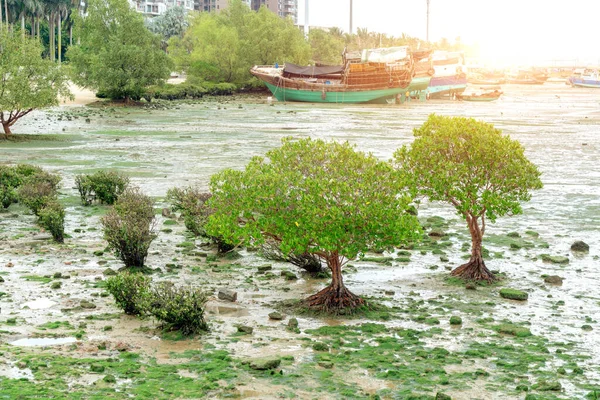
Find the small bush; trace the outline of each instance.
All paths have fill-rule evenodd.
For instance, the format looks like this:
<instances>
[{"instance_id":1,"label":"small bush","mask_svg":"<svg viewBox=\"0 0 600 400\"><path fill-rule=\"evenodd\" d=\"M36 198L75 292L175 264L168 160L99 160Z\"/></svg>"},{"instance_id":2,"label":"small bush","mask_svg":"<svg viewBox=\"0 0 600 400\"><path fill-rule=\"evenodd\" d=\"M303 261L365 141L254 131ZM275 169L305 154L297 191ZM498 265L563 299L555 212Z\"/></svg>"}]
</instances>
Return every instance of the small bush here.
<instances>
[{"instance_id":1,"label":"small bush","mask_svg":"<svg viewBox=\"0 0 600 400\"><path fill-rule=\"evenodd\" d=\"M179 330L182 334L187 335L196 334L203 330L207 332L208 326L204 319L204 306L207 300L207 295L198 289L190 288L179 288L168 282L163 282L152 288L149 312L158 320L164 322L166 329Z\"/></svg>"},{"instance_id":2,"label":"small bush","mask_svg":"<svg viewBox=\"0 0 600 400\"><path fill-rule=\"evenodd\" d=\"M207 91L201 86L188 83L177 84L179 85L167 84L148 87L143 97L148 101L155 99L166 100L195 99L202 98Z\"/></svg>"},{"instance_id":3,"label":"small bush","mask_svg":"<svg viewBox=\"0 0 600 400\"><path fill-rule=\"evenodd\" d=\"M121 273L106 280L106 289L114 298L116 303L126 314L133 315L142 315L147 311L149 299L151 278L145 276L139 273L135 273L121 272Z\"/></svg>"},{"instance_id":4,"label":"small bush","mask_svg":"<svg viewBox=\"0 0 600 400\"><path fill-rule=\"evenodd\" d=\"M17 173L14 167L4 166L0 166L0 203L4 208L8 208L12 203L16 203L18 199L17 192L17 188L21 185L22 181L22 177Z\"/></svg>"},{"instance_id":5,"label":"small bush","mask_svg":"<svg viewBox=\"0 0 600 400\"><path fill-rule=\"evenodd\" d=\"M59 243L64 242L64 227L65 211L63 206L56 201L51 201L39 210L39 221L40 225L50 232L55 241Z\"/></svg>"},{"instance_id":6,"label":"small bush","mask_svg":"<svg viewBox=\"0 0 600 400\"><path fill-rule=\"evenodd\" d=\"M124 263L126 267L143 268L150 244L157 237L154 232L155 224L153 201L136 188L129 188L119 198L112 209L101 220L104 230L104 237L108 242L109 246Z\"/></svg>"},{"instance_id":7,"label":"small bush","mask_svg":"<svg viewBox=\"0 0 600 400\"><path fill-rule=\"evenodd\" d=\"M37 175L28 179L18 190L18 201L29 208L34 214L39 216L39 211L51 202L56 201L57 192L56 191L56 185L51 181L44 180L43 178L36 178Z\"/></svg>"},{"instance_id":8,"label":"small bush","mask_svg":"<svg viewBox=\"0 0 600 400\"><path fill-rule=\"evenodd\" d=\"M237 89L236 85L231 83L219 83L205 82L203 85L209 95L232 95Z\"/></svg>"},{"instance_id":9,"label":"small bush","mask_svg":"<svg viewBox=\"0 0 600 400\"><path fill-rule=\"evenodd\" d=\"M129 178L125 175L117 172L101 170L93 174L87 175L78 175L75 180L77 188L80 194L81 200L83 205L90 205L96 199L105 204L114 204L120 195L125 191L129 184Z\"/></svg>"},{"instance_id":10,"label":"small bush","mask_svg":"<svg viewBox=\"0 0 600 400\"><path fill-rule=\"evenodd\" d=\"M198 236L205 236L206 234L204 227L211 213L206 203L212 194L203 192L192 187L188 187L183 189L177 188L169 189L167 193L167 200L171 202L173 211L180 212L184 220L186 228Z\"/></svg>"}]
</instances>

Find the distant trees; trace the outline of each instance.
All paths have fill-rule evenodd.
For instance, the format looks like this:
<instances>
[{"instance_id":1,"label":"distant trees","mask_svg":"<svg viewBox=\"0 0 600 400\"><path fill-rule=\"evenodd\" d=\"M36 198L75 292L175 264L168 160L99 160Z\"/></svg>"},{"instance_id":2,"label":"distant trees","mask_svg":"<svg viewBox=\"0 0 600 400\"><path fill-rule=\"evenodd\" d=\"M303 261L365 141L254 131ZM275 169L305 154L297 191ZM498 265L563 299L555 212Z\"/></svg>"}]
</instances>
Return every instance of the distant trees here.
<instances>
[{"instance_id":1,"label":"distant trees","mask_svg":"<svg viewBox=\"0 0 600 400\"><path fill-rule=\"evenodd\" d=\"M171 63L168 57L160 48L160 39L145 27L143 16L130 7L127 0L89 0L86 18L78 18L76 26L81 40L81 44L70 48L68 53L74 72L74 81L81 86L97 90L104 93L112 99L139 99L147 86L156 84L169 77Z\"/></svg>"},{"instance_id":2,"label":"distant trees","mask_svg":"<svg viewBox=\"0 0 600 400\"><path fill-rule=\"evenodd\" d=\"M171 37L182 37L189 25L187 11L184 7L180 6L170 7L163 15L147 20L148 28L154 33L159 35L162 40L162 47L166 49L168 41Z\"/></svg>"},{"instance_id":3,"label":"distant trees","mask_svg":"<svg viewBox=\"0 0 600 400\"><path fill-rule=\"evenodd\" d=\"M197 77L207 80L242 84L252 78L248 71L252 65L290 62L303 64L310 60L310 48L301 31L294 26L291 20L283 19L264 8L255 13L239 0L232 0L229 7L220 13L199 13L192 17L189 28L182 38L173 37L170 41L168 50L178 67Z\"/></svg>"},{"instance_id":4,"label":"distant trees","mask_svg":"<svg viewBox=\"0 0 600 400\"><path fill-rule=\"evenodd\" d=\"M67 78L59 66L41 57L42 47L34 38L22 37L18 32L1 29L0 36L0 120L6 138L12 133L11 128L19 119L25 116L35 109L58 105L60 96L71 97L67 84Z\"/></svg>"},{"instance_id":5,"label":"distant trees","mask_svg":"<svg viewBox=\"0 0 600 400\"><path fill-rule=\"evenodd\" d=\"M395 160L399 169L412 187L432 201L440 201L450 203L466 221L472 240L471 256L468 262L452 271L453 275L469 280L484 281L493 281L495 277L485 264L482 254L482 243L487 220L494 222L498 216L522 214L521 202L528 201L531 196L530 191L542 187L539 169L524 156L524 150L520 143L504 135L490 124L470 118L431 115L422 126L414 130L415 139L411 146L404 146L395 153Z\"/></svg>"}]
</instances>

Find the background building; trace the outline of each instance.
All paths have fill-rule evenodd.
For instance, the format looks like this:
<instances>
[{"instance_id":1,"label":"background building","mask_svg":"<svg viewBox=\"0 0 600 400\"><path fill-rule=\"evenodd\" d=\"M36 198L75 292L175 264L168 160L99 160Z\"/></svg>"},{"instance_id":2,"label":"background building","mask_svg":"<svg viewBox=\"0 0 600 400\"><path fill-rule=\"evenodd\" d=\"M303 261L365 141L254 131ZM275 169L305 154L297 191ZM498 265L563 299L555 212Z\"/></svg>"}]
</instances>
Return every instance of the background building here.
<instances>
[{"instance_id":1,"label":"background building","mask_svg":"<svg viewBox=\"0 0 600 400\"><path fill-rule=\"evenodd\" d=\"M180 6L184 8L189 11L194 10L194 0L129 0L130 4L139 12L146 16L151 17L157 16L162 14L169 8L176 6Z\"/></svg>"},{"instance_id":2,"label":"background building","mask_svg":"<svg viewBox=\"0 0 600 400\"><path fill-rule=\"evenodd\" d=\"M283 18L291 17L294 23L297 24L298 10L298 0L252 0L250 5L252 9L257 11L263 4L270 10L278 15Z\"/></svg>"}]
</instances>

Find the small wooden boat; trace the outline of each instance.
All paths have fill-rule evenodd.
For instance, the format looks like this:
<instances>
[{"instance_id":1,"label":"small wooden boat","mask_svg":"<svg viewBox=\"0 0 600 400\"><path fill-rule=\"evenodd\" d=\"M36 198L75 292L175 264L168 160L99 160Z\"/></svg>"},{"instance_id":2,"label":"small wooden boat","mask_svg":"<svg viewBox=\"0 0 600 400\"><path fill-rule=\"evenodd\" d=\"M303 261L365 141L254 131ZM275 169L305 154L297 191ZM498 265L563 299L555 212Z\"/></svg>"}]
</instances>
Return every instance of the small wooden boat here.
<instances>
[{"instance_id":1,"label":"small wooden boat","mask_svg":"<svg viewBox=\"0 0 600 400\"><path fill-rule=\"evenodd\" d=\"M600 75L598 71L592 70L587 70L581 74L572 76L568 78L568 82L571 86L575 87L596 88L600 88Z\"/></svg>"},{"instance_id":2,"label":"small wooden boat","mask_svg":"<svg viewBox=\"0 0 600 400\"><path fill-rule=\"evenodd\" d=\"M480 93L458 94L456 95L457 99L464 101L483 102L496 101L504 93L498 90L493 90L495 91Z\"/></svg>"}]
</instances>

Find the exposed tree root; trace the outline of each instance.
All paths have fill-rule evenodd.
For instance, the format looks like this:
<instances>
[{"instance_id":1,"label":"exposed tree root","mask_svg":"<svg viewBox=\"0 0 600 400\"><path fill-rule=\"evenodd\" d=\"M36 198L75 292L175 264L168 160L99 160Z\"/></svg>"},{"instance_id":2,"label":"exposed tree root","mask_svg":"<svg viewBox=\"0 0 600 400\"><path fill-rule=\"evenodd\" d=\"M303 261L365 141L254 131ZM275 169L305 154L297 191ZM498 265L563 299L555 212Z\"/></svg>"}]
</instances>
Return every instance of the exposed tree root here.
<instances>
[{"instance_id":1,"label":"exposed tree root","mask_svg":"<svg viewBox=\"0 0 600 400\"><path fill-rule=\"evenodd\" d=\"M307 306L313 309L325 312L342 314L352 313L352 310L365 305L365 300L349 291L346 287L342 286L337 289L330 285L319 292L305 299L304 301Z\"/></svg>"},{"instance_id":2,"label":"exposed tree root","mask_svg":"<svg viewBox=\"0 0 600 400\"><path fill-rule=\"evenodd\" d=\"M462 265L451 271L451 275L459 277L465 280L480 281L487 281L489 284L497 280L496 276L486 267L484 262L482 258L478 257L479 258L473 258L466 263Z\"/></svg>"}]
</instances>

